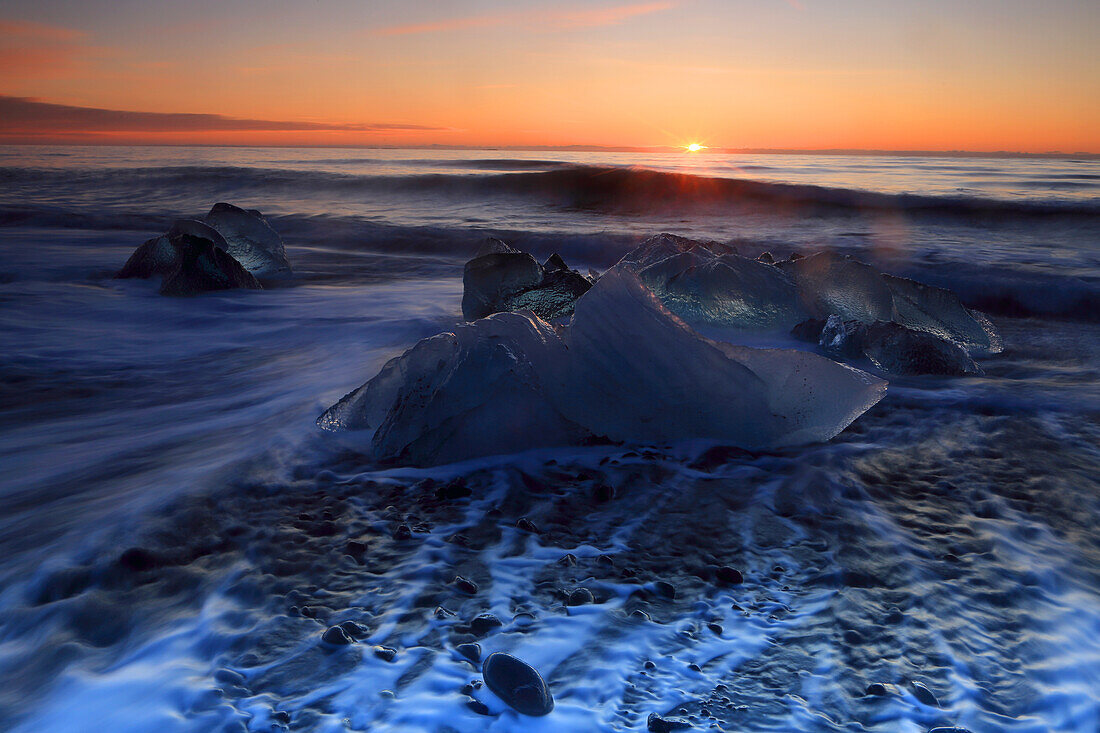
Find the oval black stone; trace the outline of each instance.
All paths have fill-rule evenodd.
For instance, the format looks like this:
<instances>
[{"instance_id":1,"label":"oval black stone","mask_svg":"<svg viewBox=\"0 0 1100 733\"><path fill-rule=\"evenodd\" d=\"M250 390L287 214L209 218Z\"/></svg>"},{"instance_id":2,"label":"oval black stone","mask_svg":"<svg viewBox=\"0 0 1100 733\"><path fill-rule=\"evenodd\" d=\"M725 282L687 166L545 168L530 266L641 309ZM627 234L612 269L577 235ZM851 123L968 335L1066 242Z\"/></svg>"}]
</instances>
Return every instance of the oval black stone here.
<instances>
[{"instance_id":1,"label":"oval black stone","mask_svg":"<svg viewBox=\"0 0 1100 733\"><path fill-rule=\"evenodd\" d=\"M483 667L483 677L488 688L504 702L521 714L533 716L545 716L553 710L554 704L552 695L541 675L530 665L508 654L497 652L486 658Z\"/></svg>"}]
</instances>

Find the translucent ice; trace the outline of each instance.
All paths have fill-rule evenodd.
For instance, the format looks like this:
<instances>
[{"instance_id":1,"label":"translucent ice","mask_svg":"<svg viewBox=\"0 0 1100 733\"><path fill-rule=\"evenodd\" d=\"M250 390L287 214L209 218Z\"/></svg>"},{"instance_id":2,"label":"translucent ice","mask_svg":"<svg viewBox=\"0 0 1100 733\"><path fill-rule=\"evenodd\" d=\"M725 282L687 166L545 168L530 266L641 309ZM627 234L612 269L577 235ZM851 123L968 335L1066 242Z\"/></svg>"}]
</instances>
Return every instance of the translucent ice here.
<instances>
[{"instance_id":1,"label":"translucent ice","mask_svg":"<svg viewBox=\"0 0 1100 733\"><path fill-rule=\"evenodd\" d=\"M541 318L551 320L572 315L574 302L591 286L591 282L581 274L568 268L560 256L554 253L542 266L528 253L515 248L496 238L489 238L474 257L464 267L462 313L466 320L474 320L499 312L522 310L530 310Z\"/></svg>"},{"instance_id":2,"label":"translucent ice","mask_svg":"<svg viewBox=\"0 0 1100 733\"><path fill-rule=\"evenodd\" d=\"M551 326L530 313L500 313L424 340L402 355L388 362L376 377L325 412L317 421L323 428L359 431L357 443L380 459L422 464L439 464L478 456L519 451L535 447L568 444L580 440L587 432L562 417L554 402L555 384L566 357L566 348Z\"/></svg>"},{"instance_id":3,"label":"translucent ice","mask_svg":"<svg viewBox=\"0 0 1100 733\"><path fill-rule=\"evenodd\" d=\"M288 274L291 270L281 238L259 211L242 209L229 203L216 203L205 217L204 222L215 229L224 237L228 253L250 272L259 277L270 277Z\"/></svg>"},{"instance_id":4,"label":"translucent ice","mask_svg":"<svg viewBox=\"0 0 1100 733\"><path fill-rule=\"evenodd\" d=\"M570 350L565 389L561 392L562 413L596 433L624 441L660 442L688 437L714 438L745 448L769 448L830 439L884 396L886 383L865 373L810 353L785 350L762 350L706 340L673 315L627 267L614 267L579 301L566 339Z\"/></svg>"},{"instance_id":5,"label":"translucent ice","mask_svg":"<svg viewBox=\"0 0 1100 733\"><path fill-rule=\"evenodd\" d=\"M710 438L746 448L770 448L830 439L882 397L886 383L860 371L805 352L753 349L714 342L700 336L668 311L629 269L616 266L577 302L575 314L563 337L533 313L500 313L428 339L388 363L373 379L328 410L317 421L324 428L359 432L358 443L381 459L428 464L575 442L594 435L635 442L660 442L691 438Z\"/></svg>"}]
</instances>

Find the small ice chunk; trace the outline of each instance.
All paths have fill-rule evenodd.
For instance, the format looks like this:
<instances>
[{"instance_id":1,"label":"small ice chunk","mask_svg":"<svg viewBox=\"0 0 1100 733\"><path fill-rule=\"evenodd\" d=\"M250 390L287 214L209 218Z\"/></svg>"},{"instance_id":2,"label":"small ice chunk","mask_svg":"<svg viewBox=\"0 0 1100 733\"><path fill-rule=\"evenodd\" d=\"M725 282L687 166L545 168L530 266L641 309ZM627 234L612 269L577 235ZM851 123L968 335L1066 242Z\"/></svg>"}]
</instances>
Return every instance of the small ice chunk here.
<instances>
[{"instance_id":1,"label":"small ice chunk","mask_svg":"<svg viewBox=\"0 0 1100 733\"><path fill-rule=\"evenodd\" d=\"M553 255L541 266L530 254L512 247L499 239L489 238L478 251L477 256L465 265L463 280L463 315L466 320L474 320L499 312L529 310L541 318L549 320L567 317L572 314L575 301L591 286L591 281L568 267L558 254Z\"/></svg>"},{"instance_id":2,"label":"small ice chunk","mask_svg":"<svg viewBox=\"0 0 1100 733\"><path fill-rule=\"evenodd\" d=\"M246 210L228 203L221 202L214 205L203 221L218 231L224 238L227 245L226 250L250 272L259 277L271 277L288 274L291 270L281 237L257 210Z\"/></svg>"}]
</instances>

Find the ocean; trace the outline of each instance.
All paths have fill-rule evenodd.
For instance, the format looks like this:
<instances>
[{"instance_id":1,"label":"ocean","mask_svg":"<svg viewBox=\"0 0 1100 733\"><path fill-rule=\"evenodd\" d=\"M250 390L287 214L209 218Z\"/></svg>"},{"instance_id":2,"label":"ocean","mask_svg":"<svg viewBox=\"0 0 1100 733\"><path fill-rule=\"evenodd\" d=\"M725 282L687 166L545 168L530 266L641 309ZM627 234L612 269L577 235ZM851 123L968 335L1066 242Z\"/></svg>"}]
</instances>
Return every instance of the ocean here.
<instances>
[{"instance_id":1,"label":"ocean","mask_svg":"<svg viewBox=\"0 0 1100 733\"><path fill-rule=\"evenodd\" d=\"M559 151L0 146L0 729L18 731L644 731L653 712L705 730L804 731L1098 731L1100 721L1100 161L1090 159L637 153ZM981 376L892 378L885 398L830 442L762 454L685 444L554 448L428 468L379 465L331 440L314 423L319 414L407 348L460 322L463 265L490 235L544 258L556 252L580 272L603 272L645 238L663 232L726 243L747 256L847 253L883 271L949 289L992 320L1004 339L1004 352L979 359ZM283 238L295 275L271 288L170 299L150 281L113 279L134 248L182 218L200 218L219 200L260 210ZM476 639L484 652L511 652L540 670L556 700L552 715L518 716L480 685L481 669L455 649ZM345 620L359 624L357 643L334 648L319 639L326 629ZM716 567L739 570L743 583L718 582ZM476 594L455 590L456 575L475 581ZM578 587L592 593L592 603L569 605ZM498 619L486 629L472 622L484 612Z\"/></svg>"}]
</instances>

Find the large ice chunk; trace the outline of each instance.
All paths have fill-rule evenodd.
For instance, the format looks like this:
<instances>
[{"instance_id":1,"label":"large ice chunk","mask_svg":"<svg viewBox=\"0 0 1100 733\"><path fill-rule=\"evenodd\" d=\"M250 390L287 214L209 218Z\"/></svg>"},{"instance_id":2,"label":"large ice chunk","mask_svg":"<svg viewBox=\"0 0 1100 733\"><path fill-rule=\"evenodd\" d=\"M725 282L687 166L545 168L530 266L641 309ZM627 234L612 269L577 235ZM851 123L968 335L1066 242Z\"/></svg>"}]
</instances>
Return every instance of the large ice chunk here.
<instances>
[{"instance_id":1,"label":"large ice chunk","mask_svg":"<svg viewBox=\"0 0 1100 733\"><path fill-rule=\"evenodd\" d=\"M532 313L500 313L428 339L391 361L369 382L326 411L317 421L323 428L358 432L358 443L381 459L428 464L575 442L596 435L629 442L663 442L691 438L710 438L747 448L772 448L830 439L881 398L887 384L867 374L805 352L751 349L707 340L673 315L629 269L617 266L577 301L575 315L562 335Z\"/></svg>"},{"instance_id":2,"label":"large ice chunk","mask_svg":"<svg viewBox=\"0 0 1100 733\"><path fill-rule=\"evenodd\" d=\"M236 288L259 289L260 285L254 276L225 251L226 243L220 233L202 222L191 220L176 221L167 234L148 240L136 249L115 277L122 278L139 278L162 277L161 293L167 295L193 295L201 292Z\"/></svg>"},{"instance_id":3,"label":"large ice chunk","mask_svg":"<svg viewBox=\"0 0 1100 733\"><path fill-rule=\"evenodd\" d=\"M259 211L243 209L228 203L220 202L215 204L203 221L215 229L224 237L228 253L254 275L266 278L289 274L291 270L282 239L270 225Z\"/></svg>"},{"instance_id":4,"label":"large ice chunk","mask_svg":"<svg viewBox=\"0 0 1100 733\"><path fill-rule=\"evenodd\" d=\"M597 434L624 441L661 442L689 437L713 438L746 448L769 448L826 440L837 434L884 395L886 383L865 373L810 353L784 350L760 350L712 341L703 337L673 315L629 269L619 265L606 273L579 302L566 338L570 349L565 388L561 394L563 414Z\"/></svg>"}]
</instances>

